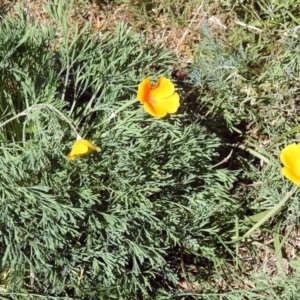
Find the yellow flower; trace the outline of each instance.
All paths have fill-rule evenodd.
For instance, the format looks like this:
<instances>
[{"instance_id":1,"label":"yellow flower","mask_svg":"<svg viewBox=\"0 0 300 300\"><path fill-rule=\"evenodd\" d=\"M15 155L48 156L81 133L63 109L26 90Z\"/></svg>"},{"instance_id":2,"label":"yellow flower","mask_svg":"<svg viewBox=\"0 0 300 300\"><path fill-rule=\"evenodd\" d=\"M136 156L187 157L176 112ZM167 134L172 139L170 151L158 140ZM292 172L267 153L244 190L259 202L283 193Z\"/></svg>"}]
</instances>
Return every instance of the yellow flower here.
<instances>
[{"instance_id":1,"label":"yellow flower","mask_svg":"<svg viewBox=\"0 0 300 300\"><path fill-rule=\"evenodd\" d=\"M293 144L286 146L281 152L280 159L284 166L282 169L282 174L291 181L296 184L300 185L300 144Z\"/></svg>"},{"instance_id":2,"label":"yellow flower","mask_svg":"<svg viewBox=\"0 0 300 300\"><path fill-rule=\"evenodd\" d=\"M167 113L175 113L180 105L179 100L179 95L175 91L173 83L168 79L164 77L160 77L155 86L151 88L151 82L149 77L145 79L140 83L138 87L137 98L144 106L144 108L147 112L153 116L158 118L166 116Z\"/></svg>"},{"instance_id":3,"label":"yellow flower","mask_svg":"<svg viewBox=\"0 0 300 300\"><path fill-rule=\"evenodd\" d=\"M73 146L71 151L67 156L68 160L73 160L78 156L80 156L88 154L94 151L100 152L101 151L100 147L98 147L89 142L88 140L82 138L77 140L76 141Z\"/></svg>"}]
</instances>

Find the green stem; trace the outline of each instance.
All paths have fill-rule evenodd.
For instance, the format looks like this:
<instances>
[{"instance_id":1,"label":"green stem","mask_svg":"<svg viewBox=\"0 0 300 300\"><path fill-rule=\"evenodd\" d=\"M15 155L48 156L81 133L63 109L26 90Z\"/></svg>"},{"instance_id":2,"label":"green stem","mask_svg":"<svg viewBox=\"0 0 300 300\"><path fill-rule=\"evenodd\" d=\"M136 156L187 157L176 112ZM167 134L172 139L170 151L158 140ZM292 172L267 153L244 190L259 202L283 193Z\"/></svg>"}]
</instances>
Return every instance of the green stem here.
<instances>
[{"instance_id":1,"label":"green stem","mask_svg":"<svg viewBox=\"0 0 300 300\"><path fill-rule=\"evenodd\" d=\"M137 99L133 99L131 100L130 100L126 102L119 108L114 112L112 113L115 114L115 116L129 106L133 104L138 101ZM114 117L109 117L109 118L97 125L93 127L94 129L99 127L101 126L113 118Z\"/></svg>"},{"instance_id":2,"label":"green stem","mask_svg":"<svg viewBox=\"0 0 300 300\"><path fill-rule=\"evenodd\" d=\"M46 107L53 111L60 116L60 118L64 120L65 122L69 124L69 125L75 133L78 139L80 136L76 128L72 123L66 116L53 106L49 104L36 104L26 109L22 112L14 116L0 124L0 128L4 126L10 122L22 116L26 116L31 110L36 110L34 109Z\"/></svg>"},{"instance_id":3,"label":"green stem","mask_svg":"<svg viewBox=\"0 0 300 300\"><path fill-rule=\"evenodd\" d=\"M102 137L106 137L110 131L116 130L117 129L133 116L135 114L140 110L140 108L134 111L126 118L121 121L115 126L107 131L100 136Z\"/></svg>"},{"instance_id":4,"label":"green stem","mask_svg":"<svg viewBox=\"0 0 300 300\"><path fill-rule=\"evenodd\" d=\"M27 115L26 110L14 116L0 124L0 128L4 126L10 122L22 116L26 116Z\"/></svg>"},{"instance_id":5,"label":"green stem","mask_svg":"<svg viewBox=\"0 0 300 300\"><path fill-rule=\"evenodd\" d=\"M129 106L138 101L137 99L134 99L130 100L125 103L116 111L115 110L115 114L117 114Z\"/></svg>"},{"instance_id":6,"label":"green stem","mask_svg":"<svg viewBox=\"0 0 300 300\"><path fill-rule=\"evenodd\" d=\"M270 146L270 148L272 147L279 142L284 138L289 135L297 132L300 130L300 125L298 126L297 126L294 128L286 132L275 139L273 140Z\"/></svg>"},{"instance_id":7,"label":"green stem","mask_svg":"<svg viewBox=\"0 0 300 300\"><path fill-rule=\"evenodd\" d=\"M236 243L252 235L255 230L256 230L262 225L276 214L279 212L289 199L296 191L298 187L299 186L294 186L291 191L292 192L288 192L282 200L271 209L269 211L266 215L262 218L250 229L241 237L236 237L238 238L226 244L229 244Z\"/></svg>"}]
</instances>

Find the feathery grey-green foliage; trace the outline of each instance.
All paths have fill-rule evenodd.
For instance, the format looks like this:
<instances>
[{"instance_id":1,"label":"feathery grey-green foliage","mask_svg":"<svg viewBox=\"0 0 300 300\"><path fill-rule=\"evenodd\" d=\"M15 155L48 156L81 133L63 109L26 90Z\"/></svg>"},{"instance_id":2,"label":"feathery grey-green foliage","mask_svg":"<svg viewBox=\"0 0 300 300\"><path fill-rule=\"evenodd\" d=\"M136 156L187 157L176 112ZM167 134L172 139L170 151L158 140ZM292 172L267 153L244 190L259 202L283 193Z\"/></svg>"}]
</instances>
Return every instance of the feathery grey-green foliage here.
<instances>
[{"instance_id":1,"label":"feathery grey-green foliage","mask_svg":"<svg viewBox=\"0 0 300 300\"><path fill-rule=\"evenodd\" d=\"M192 114L183 108L175 115L159 120L147 115L139 104L128 107L108 122L109 116L129 100L135 98L138 83L147 75L156 80L160 75L170 76L174 59L173 54L160 46L147 46L141 37L129 32L125 24L120 24L114 34L92 35L89 28L69 30L63 16L65 9L61 4L49 4L48 10L57 23L55 28L48 26L40 28L24 14L2 20L0 29L1 89L1 123L25 111L17 118L1 127L0 222L1 226L0 245L2 274L0 295L14 299L25 297L52 299L78 298L83 299L153 299L167 294L171 297L179 292L177 284L187 276L182 268L183 262L201 264L204 277L214 272L212 259L223 247L222 237L228 238L228 233L220 231L220 224L233 224L233 215L240 206L229 192L233 187L236 173L217 167L224 157L219 156L220 139L198 122L191 122ZM102 153L94 153L71 162L65 158L76 137L71 125L75 124L81 135L102 148Z\"/></svg>"},{"instance_id":2,"label":"feathery grey-green foliage","mask_svg":"<svg viewBox=\"0 0 300 300\"><path fill-rule=\"evenodd\" d=\"M148 75L154 83L159 76L170 77L177 60L170 51L159 45L151 45L121 22L113 33L92 34L90 28L68 27L68 11L73 8L61 1L45 5L52 21L42 27L20 8L19 15L2 18L0 26L0 112L0 254L1 258L0 291L1 299L198 299L295 299L299 293L299 261L285 258L284 243L299 223L298 192L291 195L287 203L256 231L240 239L283 200L292 185L280 175L279 152L291 136L284 133L297 126L299 50L297 1L288 1L283 5L278 1L243 2L222 0L218 9L231 12L240 22L218 35L206 26L202 27L202 40L194 52L195 62L188 67L188 80L177 83L177 90L181 97L181 105L177 113L162 119L156 119L147 114L140 103L134 103L138 84ZM66 157L78 134L102 148L100 152L69 161ZM277 273L272 276L275 264L261 258L263 245L273 253ZM265 245L263 239L268 235L271 242ZM289 273L283 273L286 265ZM118 116L110 118L115 111Z\"/></svg>"},{"instance_id":3,"label":"feathery grey-green foliage","mask_svg":"<svg viewBox=\"0 0 300 300\"><path fill-rule=\"evenodd\" d=\"M205 115L203 124L207 124L222 140L225 148L233 148L233 154L229 160L230 167L241 171L238 176L239 185L234 191L235 197L239 197L243 208L236 216L237 231L242 233L250 227L245 220L255 216L257 221L270 211L285 197L291 193L289 201L261 227L259 232L248 237L245 243L238 244L235 259L240 264L236 272L228 273L228 282L238 284L233 287L229 284L225 293L201 293L202 299L217 299L221 297L225 299L294 299L299 292L298 280L300 271L298 262L293 255L294 244L297 240L290 230L294 228L298 233L299 215L299 192L280 172L281 166L279 158L280 152L285 146L299 140L298 116L299 94L298 90L299 72L299 3L295 1L262 1L250 2L230 1L221 1L222 9L228 10L235 21L225 31L217 33L205 26L201 29L202 39L195 51L196 55L194 64L189 67L187 91L192 89L192 95L196 97ZM239 246L248 250L244 256L254 258L248 269ZM269 248L261 250L267 244ZM285 242L288 236L289 242Z\"/></svg>"}]
</instances>

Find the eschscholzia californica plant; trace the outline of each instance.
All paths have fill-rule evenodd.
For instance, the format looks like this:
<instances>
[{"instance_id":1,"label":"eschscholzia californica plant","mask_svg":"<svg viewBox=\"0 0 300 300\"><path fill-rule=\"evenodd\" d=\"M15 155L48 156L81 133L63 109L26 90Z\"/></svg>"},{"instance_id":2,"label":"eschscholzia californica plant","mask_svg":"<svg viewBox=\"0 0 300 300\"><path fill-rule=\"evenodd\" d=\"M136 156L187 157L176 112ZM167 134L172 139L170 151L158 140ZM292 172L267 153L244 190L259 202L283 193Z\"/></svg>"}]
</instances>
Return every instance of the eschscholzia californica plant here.
<instances>
[{"instance_id":1,"label":"eschscholzia californica plant","mask_svg":"<svg viewBox=\"0 0 300 300\"><path fill-rule=\"evenodd\" d=\"M280 159L284 166L282 169L282 174L288 179L294 183L298 185L300 185L300 144L293 144L286 146L281 152Z\"/></svg>"},{"instance_id":2,"label":"eschscholzia californica plant","mask_svg":"<svg viewBox=\"0 0 300 300\"><path fill-rule=\"evenodd\" d=\"M151 81L149 77L145 79L138 85L137 99L144 105L144 109L151 115L155 117L160 118L165 116L169 113L170 114L175 113L180 105L179 99L180 101L179 95L175 91L174 85L170 80L165 77L160 77L155 85L156 86L151 87Z\"/></svg>"},{"instance_id":3,"label":"eschscholzia californica plant","mask_svg":"<svg viewBox=\"0 0 300 300\"><path fill-rule=\"evenodd\" d=\"M73 145L71 152L67 155L68 160L73 160L78 156L86 155L94 151L100 152L101 151L100 147L98 147L94 145L89 141L85 139L80 138L76 140L76 141Z\"/></svg>"}]
</instances>

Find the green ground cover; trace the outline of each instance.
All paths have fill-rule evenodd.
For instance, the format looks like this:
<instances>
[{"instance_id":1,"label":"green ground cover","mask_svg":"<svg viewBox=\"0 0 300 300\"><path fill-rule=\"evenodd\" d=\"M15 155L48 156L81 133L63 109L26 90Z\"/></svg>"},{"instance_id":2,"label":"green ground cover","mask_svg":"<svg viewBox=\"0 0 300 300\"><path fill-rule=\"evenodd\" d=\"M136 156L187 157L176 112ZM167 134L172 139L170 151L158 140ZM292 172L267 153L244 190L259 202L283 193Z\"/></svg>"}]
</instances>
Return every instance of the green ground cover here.
<instances>
[{"instance_id":1,"label":"green ground cover","mask_svg":"<svg viewBox=\"0 0 300 300\"><path fill-rule=\"evenodd\" d=\"M281 174L280 152L288 145L299 140L298 116L299 104L299 28L300 18L299 1L203 1L154 1L76 1L72 2L58 1L44 4L40 1L24 2L26 8L3 1L0 30L0 111L0 226L0 298L5 299L264 299L297 299L300 290L299 233L299 193L296 185ZM152 117L136 99L139 84L148 76L154 84L162 75L173 82L180 97L180 106L177 111L162 118ZM78 134L102 149L69 161L67 157Z\"/></svg>"}]
</instances>

